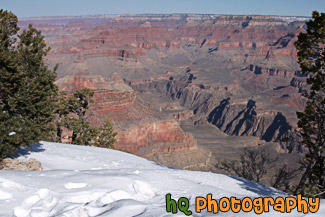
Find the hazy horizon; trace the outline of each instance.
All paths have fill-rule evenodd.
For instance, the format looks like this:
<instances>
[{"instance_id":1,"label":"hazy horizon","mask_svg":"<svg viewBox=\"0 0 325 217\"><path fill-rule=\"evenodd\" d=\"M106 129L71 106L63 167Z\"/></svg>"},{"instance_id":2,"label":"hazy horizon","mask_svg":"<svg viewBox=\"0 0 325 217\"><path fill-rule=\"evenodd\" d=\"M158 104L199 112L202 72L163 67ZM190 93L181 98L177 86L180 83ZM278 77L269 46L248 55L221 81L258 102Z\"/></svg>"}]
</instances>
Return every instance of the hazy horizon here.
<instances>
[{"instance_id":1,"label":"hazy horizon","mask_svg":"<svg viewBox=\"0 0 325 217\"><path fill-rule=\"evenodd\" d=\"M260 14L212 14L194 13L123 13L119 14L94 14L76 15L72 15L46 16L39 16L21 17L17 17L23 19L34 18L38 18L47 17L51 18L76 17L91 17L110 16L130 15L170 15L175 14L194 15L218 15L223 16L221 15L238 16L267 16L286 17L296 17L309 18L313 17L311 15L305 16L284 15L276 15L268 14L264 15Z\"/></svg>"},{"instance_id":2,"label":"hazy horizon","mask_svg":"<svg viewBox=\"0 0 325 217\"><path fill-rule=\"evenodd\" d=\"M229 0L225 1L219 0L203 0L199 1L195 0L135 0L95 0L91 1L83 0L59 0L55 1L45 0L28 0L30 1L16 0L6 1L0 0L2 9L11 11L20 18L37 17L51 17L74 16L87 16L110 15L133 14L202 14L225 15L253 15L276 16L293 16L310 17L313 10L317 10L321 12L325 12L325 1L319 0L312 0L308 1L302 0L288 0L284 1L276 0L266 2L262 2L258 0L248 0L244 1L238 0Z\"/></svg>"}]
</instances>

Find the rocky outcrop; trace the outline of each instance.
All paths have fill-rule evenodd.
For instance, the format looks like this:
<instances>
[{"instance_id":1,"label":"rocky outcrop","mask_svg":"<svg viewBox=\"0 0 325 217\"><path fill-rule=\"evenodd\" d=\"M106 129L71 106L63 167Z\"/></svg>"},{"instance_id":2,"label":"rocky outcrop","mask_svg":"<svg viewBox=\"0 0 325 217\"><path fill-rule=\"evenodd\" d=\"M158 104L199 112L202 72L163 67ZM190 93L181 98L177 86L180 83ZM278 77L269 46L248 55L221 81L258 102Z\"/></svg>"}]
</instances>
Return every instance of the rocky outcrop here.
<instances>
[{"instance_id":1,"label":"rocky outcrop","mask_svg":"<svg viewBox=\"0 0 325 217\"><path fill-rule=\"evenodd\" d=\"M273 141L278 141L291 130L292 127L287 122L285 117L281 113L269 112L261 112L257 113L256 106L256 101L250 100L245 104L241 104L231 103L229 99L225 99L220 102L220 105L215 108L208 116L208 121L216 126L224 132L230 135L242 136L247 135L257 136L264 140L268 142Z\"/></svg>"},{"instance_id":2,"label":"rocky outcrop","mask_svg":"<svg viewBox=\"0 0 325 217\"><path fill-rule=\"evenodd\" d=\"M208 88L203 85L197 85L191 84L191 73L188 76L175 78L172 80L162 79L149 82L139 83L134 84L130 83L135 90L140 92L144 92L148 91L179 101L181 106L191 109L196 116L201 118L193 118L194 124L198 124L202 123L202 118L206 120L216 126L224 132L230 135L241 136L256 136L268 142L273 141L280 141L281 138L289 133L292 129L285 116L279 112L258 110L256 106L256 102L252 100L231 100L229 97L220 101L215 96L224 97L227 93L227 88L225 88L223 93L217 88ZM175 119L179 118L176 112Z\"/></svg>"},{"instance_id":3,"label":"rocky outcrop","mask_svg":"<svg viewBox=\"0 0 325 217\"><path fill-rule=\"evenodd\" d=\"M167 121L162 121L151 123L142 124L136 127L130 128L126 130L119 131L117 138L116 147L130 152L139 154L141 156L149 156L155 153L160 152L171 152L187 150L192 150L197 148L197 143L192 134L186 133L182 130L177 122L173 120L165 120Z\"/></svg>"},{"instance_id":4,"label":"rocky outcrop","mask_svg":"<svg viewBox=\"0 0 325 217\"><path fill-rule=\"evenodd\" d=\"M285 78L291 78L298 73L298 70L288 70L272 68L267 68L261 67L257 65L250 65L249 68L250 71L254 72L254 74L259 75L269 76L273 76Z\"/></svg>"},{"instance_id":5,"label":"rocky outcrop","mask_svg":"<svg viewBox=\"0 0 325 217\"><path fill-rule=\"evenodd\" d=\"M18 159L4 158L0 164L0 169L6 170L10 170L27 171L39 171L43 170L43 169L40 162L37 160L32 158L25 162L17 160Z\"/></svg>"},{"instance_id":6,"label":"rocky outcrop","mask_svg":"<svg viewBox=\"0 0 325 217\"><path fill-rule=\"evenodd\" d=\"M177 151L192 150L197 148L197 142L191 134L185 132L180 128L179 123L167 115L157 117L158 112L153 108L140 99L137 99L134 90L130 87L117 75L107 78L99 76L87 76L80 74L63 78L58 80L57 83L60 88L69 92L86 87L94 90L94 102L91 106L89 112L89 119L92 125L100 125L104 121L106 117L109 117L113 123L114 127L117 132L116 144L116 148L143 156L148 156L158 152L172 152Z\"/></svg>"},{"instance_id":7,"label":"rocky outcrop","mask_svg":"<svg viewBox=\"0 0 325 217\"><path fill-rule=\"evenodd\" d=\"M170 117L178 121L181 121L186 120L194 116L194 114L192 110L185 110L183 111L176 111L172 113L171 113Z\"/></svg>"},{"instance_id":8,"label":"rocky outcrop","mask_svg":"<svg viewBox=\"0 0 325 217\"><path fill-rule=\"evenodd\" d=\"M304 78L297 77L293 77L290 82L290 85L297 88L302 88L302 87L307 85L306 79Z\"/></svg>"},{"instance_id":9,"label":"rocky outcrop","mask_svg":"<svg viewBox=\"0 0 325 217\"><path fill-rule=\"evenodd\" d=\"M64 78L60 79L56 82L60 89L71 93L72 92L78 89L87 88L94 90L95 93L93 98L94 102L91 107L91 110L97 114L104 114L108 112L115 111L119 111L131 106L134 102L136 96L134 91L127 85L124 82L119 76L115 74L112 77L106 78L99 76L87 76L80 74L72 76L68 76Z\"/></svg>"},{"instance_id":10,"label":"rocky outcrop","mask_svg":"<svg viewBox=\"0 0 325 217\"><path fill-rule=\"evenodd\" d=\"M134 90L138 92L149 92L164 96L170 99L175 100L179 100L180 106L184 106L193 110L197 109L212 97L213 97L213 93L217 91L219 96L223 96L225 93L227 88L214 88L200 84L192 84L193 79L195 79L194 75L190 73L184 75L167 78L163 78L154 80L146 80L143 82L131 82L129 83Z\"/></svg>"}]
</instances>

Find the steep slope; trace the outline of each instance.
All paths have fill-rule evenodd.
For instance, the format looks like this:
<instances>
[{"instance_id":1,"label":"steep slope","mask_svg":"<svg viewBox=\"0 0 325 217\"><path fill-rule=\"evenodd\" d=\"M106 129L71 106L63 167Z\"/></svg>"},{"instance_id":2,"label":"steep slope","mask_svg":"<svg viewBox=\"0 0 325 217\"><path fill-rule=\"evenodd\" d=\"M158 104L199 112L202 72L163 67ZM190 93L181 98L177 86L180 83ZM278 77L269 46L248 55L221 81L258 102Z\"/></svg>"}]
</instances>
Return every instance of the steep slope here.
<instances>
[{"instance_id":1,"label":"steep slope","mask_svg":"<svg viewBox=\"0 0 325 217\"><path fill-rule=\"evenodd\" d=\"M90 87L96 91L92 120L92 124L100 124L105 117L110 117L119 133L117 146L123 149L171 166L205 170L213 169L215 160L223 155L215 150L224 150L225 157L230 152L234 153L233 158L238 158L239 148L250 146L257 147L262 144L273 145L275 152L288 152L286 145L292 146L294 153L303 151L298 144L279 144L281 138L294 135L297 121L295 111L303 109L305 101L300 94L306 87L305 78L299 70L294 43L299 33L304 30L304 22L309 18L297 17L213 15L180 14L162 15L121 15L117 16L50 18L26 19L19 23L24 29L30 21L41 30L52 49L48 56L48 63L52 66L59 62L58 76L60 87L67 90L72 87ZM208 139L203 139L196 131L208 129ZM195 159L191 165L192 156L201 156ZM109 77L120 76L118 81ZM88 78L77 78L81 74ZM178 154L184 157L179 161Z\"/></svg>"},{"instance_id":2,"label":"steep slope","mask_svg":"<svg viewBox=\"0 0 325 217\"><path fill-rule=\"evenodd\" d=\"M193 167L198 162L204 162L206 153L197 148L197 142L193 135L184 131L176 120L169 116L161 113L154 107L139 97L132 88L125 84L123 80L115 73L112 77L106 78L99 76L87 76L80 74L72 76L67 76L60 79L56 82L60 89L64 90L70 93L78 89L87 88L94 90L93 104L91 104L87 117L92 125L101 125L107 117L111 120L117 133L116 142L115 147L144 157L149 158L157 153L164 155L173 152L189 152L193 157L185 161L176 159L166 164L169 166L176 166L181 168L192 165Z\"/></svg>"}]
</instances>

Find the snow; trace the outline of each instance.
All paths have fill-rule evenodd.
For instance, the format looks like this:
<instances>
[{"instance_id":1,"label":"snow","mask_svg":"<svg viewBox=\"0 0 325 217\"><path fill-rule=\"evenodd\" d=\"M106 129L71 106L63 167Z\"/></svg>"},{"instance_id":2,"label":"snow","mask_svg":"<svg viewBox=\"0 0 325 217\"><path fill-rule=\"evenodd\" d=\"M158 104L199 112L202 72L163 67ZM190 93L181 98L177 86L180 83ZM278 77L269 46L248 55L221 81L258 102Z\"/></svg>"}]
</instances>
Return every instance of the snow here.
<instances>
[{"instance_id":1,"label":"snow","mask_svg":"<svg viewBox=\"0 0 325 217\"><path fill-rule=\"evenodd\" d=\"M65 183L65 185L64 185L66 189L72 189L83 188L87 187L87 184L85 183L77 183L67 182L69 183Z\"/></svg>"},{"instance_id":2,"label":"snow","mask_svg":"<svg viewBox=\"0 0 325 217\"><path fill-rule=\"evenodd\" d=\"M216 214L210 213L204 210L200 213L195 213L195 197L200 196L204 197L211 192L215 199L234 196L238 198L268 196L275 197L287 195L281 191L240 178L211 173L190 171L169 168L148 160L123 152L108 149L44 142L33 146L30 151L22 150L26 154L19 157L20 160L26 160L30 158L34 158L41 161L44 171L12 171L0 170L0 216L33 217L61 216L66 217L112 216L112 217L145 216L149 217L154 216L186 216L181 212L174 214L166 212L165 194L170 193L175 200L181 197L189 198L192 216L243 216L247 217L258 216L266 216L321 217L325 216L325 201L321 200L319 211L314 214L305 214L294 211L290 213L281 213L274 211L271 207L270 212L257 215L254 211L234 213L230 212L220 212Z\"/></svg>"},{"instance_id":3,"label":"snow","mask_svg":"<svg viewBox=\"0 0 325 217\"><path fill-rule=\"evenodd\" d=\"M4 191L0 191L0 200L6 200L12 198L12 194L8 193Z\"/></svg>"},{"instance_id":4,"label":"snow","mask_svg":"<svg viewBox=\"0 0 325 217\"><path fill-rule=\"evenodd\" d=\"M286 22L289 24L296 21L302 22L306 22L310 20L312 18L310 17L305 17L289 16L273 16L274 19L278 19Z\"/></svg>"}]
</instances>

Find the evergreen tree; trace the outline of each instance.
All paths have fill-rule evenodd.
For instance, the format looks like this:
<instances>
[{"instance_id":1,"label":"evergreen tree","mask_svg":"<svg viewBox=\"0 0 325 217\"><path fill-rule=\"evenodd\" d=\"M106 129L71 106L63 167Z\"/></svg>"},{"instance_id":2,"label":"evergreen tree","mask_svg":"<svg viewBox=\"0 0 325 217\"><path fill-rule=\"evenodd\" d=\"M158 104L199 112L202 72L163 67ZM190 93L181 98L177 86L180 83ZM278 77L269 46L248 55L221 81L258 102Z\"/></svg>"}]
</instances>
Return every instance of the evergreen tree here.
<instances>
[{"instance_id":1,"label":"evergreen tree","mask_svg":"<svg viewBox=\"0 0 325 217\"><path fill-rule=\"evenodd\" d=\"M53 133L53 141L56 142L62 143L62 135L63 131L62 128L64 125L64 118L70 113L69 106L67 98L67 95L65 91L60 91L58 95L56 108L57 108L56 112L57 116L55 120L55 122L56 130L55 128L56 133Z\"/></svg>"},{"instance_id":2,"label":"evergreen tree","mask_svg":"<svg viewBox=\"0 0 325 217\"><path fill-rule=\"evenodd\" d=\"M296 194L301 193L306 196L313 196L325 198L325 14L314 11L312 15L313 19L306 23L307 25L307 32L299 34L298 39L295 44L298 51L298 59L302 72L309 76L306 83L310 85L310 90L303 95L308 98L304 112L297 112L299 132L303 144L306 149L306 154L302 164L304 169L304 173L295 191Z\"/></svg>"},{"instance_id":3,"label":"evergreen tree","mask_svg":"<svg viewBox=\"0 0 325 217\"><path fill-rule=\"evenodd\" d=\"M72 131L71 144L90 145L103 147L110 148L114 148L115 138L116 134L117 133L113 132L113 127L108 118L101 127L98 128L90 125L87 119L89 107L93 101L92 99L94 92L87 88L83 88L85 89L77 90L68 98L66 93L62 91L59 95L58 100L57 112L58 116L56 120L56 129L57 127L56 141L62 142L62 128L64 127L71 131Z\"/></svg>"},{"instance_id":4,"label":"evergreen tree","mask_svg":"<svg viewBox=\"0 0 325 217\"><path fill-rule=\"evenodd\" d=\"M53 127L51 123L54 118L55 105L57 90L58 89L54 82L56 78L56 66L53 71L48 69L44 62L44 58L50 49L46 47L44 39L40 32L33 28L31 25L18 36L19 27L17 25L18 19L13 13L6 11L0 10L0 159L13 152L23 145L27 147L29 144L38 142L39 140L48 138Z\"/></svg>"},{"instance_id":5,"label":"evergreen tree","mask_svg":"<svg viewBox=\"0 0 325 217\"><path fill-rule=\"evenodd\" d=\"M98 129L95 127L90 125L88 121L85 118L81 121L76 118L71 116L66 116L63 122L63 126L72 131L72 138L71 142L72 144L81 145L95 145L96 143L98 133Z\"/></svg>"},{"instance_id":6,"label":"evergreen tree","mask_svg":"<svg viewBox=\"0 0 325 217\"><path fill-rule=\"evenodd\" d=\"M85 89L77 90L73 93L73 96L69 99L69 103L68 101L70 111L74 113L78 116L79 121L84 121L86 113L88 110L91 102L92 104L93 102L92 98L94 94L94 92L88 88L83 88Z\"/></svg>"},{"instance_id":7,"label":"evergreen tree","mask_svg":"<svg viewBox=\"0 0 325 217\"><path fill-rule=\"evenodd\" d=\"M61 126L65 127L72 131L72 139L71 144L89 145L93 145L96 140L97 133L97 129L91 126L87 120L86 113L88 111L90 103L94 102L92 99L94 92L87 88L85 88L80 90L76 90L68 100L62 99L62 102L60 103L58 113L59 115L57 123L57 136L59 139L62 131ZM62 97L66 97L63 94ZM62 117L64 118L62 122Z\"/></svg>"},{"instance_id":8,"label":"evergreen tree","mask_svg":"<svg viewBox=\"0 0 325 217\"><path fill-rule=\"evenodd\" d=\"M116 137L117 133L113 131L113 127L109 119L107 118L103 124L99 129L98 144L98 146L103 147L110 148L114 148L114 144L116 140L115 139L115 135Z\"/></svg>"}]
</instances>

